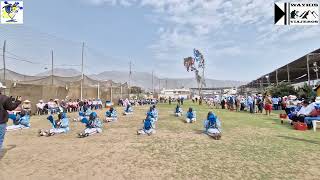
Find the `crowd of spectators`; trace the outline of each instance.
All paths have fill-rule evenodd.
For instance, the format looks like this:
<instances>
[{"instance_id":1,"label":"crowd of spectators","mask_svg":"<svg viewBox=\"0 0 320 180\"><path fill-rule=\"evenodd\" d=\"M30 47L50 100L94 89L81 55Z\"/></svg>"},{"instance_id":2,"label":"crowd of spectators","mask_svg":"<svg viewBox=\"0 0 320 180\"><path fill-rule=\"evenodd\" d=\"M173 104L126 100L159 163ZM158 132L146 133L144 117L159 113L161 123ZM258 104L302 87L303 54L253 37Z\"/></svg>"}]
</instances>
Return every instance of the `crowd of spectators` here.
<instances>
[{"instance_id":1,"label":"crowd of spectators","mask_svg":"<svg viewBox=\"0 0 320 180\"><path fill-rule=\"evenodd\" d=\"M133 99L134 98L127 99L129 98L123 99L121 98L119 99L117 104L120 106L122 106L126 107L129 103L134 106L152 105L156 105L159 102L158 99L154 98L149 98Z\"/></svg>"},{"instance_id":2,"label":"crowd of spectators","mask_svg":"<svg viewBox=\"0 0 320 180\"><path fill-rule=\"evenodd\" d=\"M36 104L37 110L37 114L40 115L52 113L55 113L63 111L64 112L77 112L83 109L84 108L88 108L92 110L96 110L104 108L103 107L103 103L101 99L86 99L82 101L79 99L73 100L71 99L67 100L51 99L47 102L42 101L44 100L38 100L40 101Z\"/></svg>"},{"instance_id":3,"label":"crowd of spectators","mask_svg":"<svg viewBox=\"0 0 320 180\"><path fill-rule=\"evenodd\" d=\"M306 127L310 129L314 127L314 121L320 121L320 97L310 99L306 98L299 98L294 95L284 96L282 97L276 96L257 94L254 94L245 96L241 95L234 95L224 96L220 99L218 95L213 98L205 98L205 102L210 106L218 108L227 109L231 111L246 111L250 113L261 113L265 112L267 116L270 115L271 111L275 110L276 111L281 110L285 112L287 116L291 121L291 124L300 123L305 124ZM284 116L281 113L280 116Z\"/></svg>"},{"instance_id":4,"label":"crowd of spectators","mask_svg":"<svg viewBox=\"0 0 320 180\"><path fill-rule=\"evenodd\" d=\"M251 94L246 96L242 95L235 95L221 96L223 97L216 96L212 98L206 98L204 99L207 105L215 107L218 108L227 109L233 111L247 111L251 113L263 113L263 111L268 115L270 115L271 111L274 110L285 110L289 99L287 96L283 97L273 96L269 95L255 94Z\"/></svg>"}]
</instances>

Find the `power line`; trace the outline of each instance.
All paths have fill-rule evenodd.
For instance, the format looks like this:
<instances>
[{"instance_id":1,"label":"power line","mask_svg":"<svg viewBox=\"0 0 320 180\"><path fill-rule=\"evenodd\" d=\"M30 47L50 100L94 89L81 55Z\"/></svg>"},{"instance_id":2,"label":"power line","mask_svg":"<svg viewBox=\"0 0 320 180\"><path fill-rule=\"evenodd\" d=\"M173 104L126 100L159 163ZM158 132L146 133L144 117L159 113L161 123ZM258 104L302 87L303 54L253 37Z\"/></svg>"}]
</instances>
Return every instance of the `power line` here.
<instances>
[{"instance_id":1,"label":"power line","mask_svg":"<svg viewBox=\"0 0 320 180\"><path fill-rule=\"evenodd\" d=\"M26 62L31 64L42 65L48 66L52 64L47 64L36 62L34 62L27 60L16 58L17 57L6 56L6 58L13 60L19 61L22 62ZM78 67L82 65L79 64L58 64L54 66L58 66L62 67L67 66L72 67L70 66ZM4 55L2 54L0 54L0 55Z\"/></svg>"},{"instance_id":2,"label":"power line","mask_svg":"<svg viewBox=\"0 0 320 180\"><path fill-rule=\"evenodd\" d=\"M20 59L15 57L7 56L8 55L4 56L9 59L16 60L21 62L25 62L34 64L38 64L39 63L35 63L27 60ZM2 53L1 55L3 55Z\"/></svg>"},{"instance_id":3,"label":"power line","mask_svg":"<svg viewBox=\"0 0 320 180\"><path fill-rule=\"evenodd\" d=\"M124 61L126 58L115 57L109 56L103 53L96 49L86 45L85 46L89 54L94 55L96 57L107 59L111 60L120 61L118 60Z\"/></svg>"},{"instance_id":4,"label":"power line","mask_svg":"<svg viewBox=\"0 0 320 180\"><path fill-rule=\"evenodd\" d=\"M32 64L43 65L48 66L52 64L46 63L42 63L29 60L25 58L19 57L21 56L15 55L15 54L8 51L5 52L11 55L16 57L7 56L6 54L6 58L13 59L11 60L16 60L22 62L26 62ZM74 66L78 67L82 65L79 64L58 64L54 66L62 66L60 67L67 66ZM3 55L2 53L1 55Z\"/></svg>"},{"instance_id":5,"label":"power line","mask_svg":"<svg viewBox=\"0 0 320 180\"><path fill-rule=\"evenodd\" d=\"M37 35L35 36L39 39L53 40L58 41L62 41L74 44L81 44L82 42L68 39L57 36L56 35L47 33L48 32L39 31L33 28L26 25L22 26L24 27L19 28L15 28L15 30L19 31L18 35L26 39L34 40L35 39L31 36ZM8 33L14 37L18 36L17 35L18 34L13 31L12 32L12 28L10 28L2 27L0 30L4 30L7 34ZM0 33L0 34L4 34L2 33ZM43 42L45 41L40 41ZM26 42L28 42L27 40Z\"/></svg>"}]
</instances>

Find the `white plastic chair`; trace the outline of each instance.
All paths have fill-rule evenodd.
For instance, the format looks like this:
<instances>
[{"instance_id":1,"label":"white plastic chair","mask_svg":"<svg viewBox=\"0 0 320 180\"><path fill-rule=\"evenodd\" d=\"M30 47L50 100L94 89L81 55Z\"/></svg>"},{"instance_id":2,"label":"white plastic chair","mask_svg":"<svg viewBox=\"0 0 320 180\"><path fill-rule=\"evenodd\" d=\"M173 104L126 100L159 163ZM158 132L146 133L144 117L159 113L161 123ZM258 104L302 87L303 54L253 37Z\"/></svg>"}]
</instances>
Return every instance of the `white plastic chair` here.
<instances>
[{"instance_id":1,"label":"white plastic chair","mask_svg":"<svg viewBox=\"0 0 320 180\"><path fill-rule=\"evenodd\" d=\"M318 120L314 120L312 121L313 127L314 132L316 132L317 127L317 123L320 123L320 121Z\"/></svg>"}]
</instances>

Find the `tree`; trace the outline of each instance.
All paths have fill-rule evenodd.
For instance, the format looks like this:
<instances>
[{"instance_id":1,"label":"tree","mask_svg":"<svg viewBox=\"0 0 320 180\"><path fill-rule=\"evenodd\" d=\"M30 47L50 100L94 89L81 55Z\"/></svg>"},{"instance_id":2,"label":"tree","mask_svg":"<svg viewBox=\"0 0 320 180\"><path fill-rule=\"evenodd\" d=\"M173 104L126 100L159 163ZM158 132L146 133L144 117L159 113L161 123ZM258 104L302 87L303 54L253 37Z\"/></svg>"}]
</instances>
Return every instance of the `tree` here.
<instances>
[{"instance_id":1,"label":"tree","mask_svg":"<svg viewBox=\"0 0 320 180\"><path fill-rule=\"evenodd\" d=\"M300 86L297 90L297 93L298 97L306 99L311 99L317 95L315 93L311 86L308 86L306 82L301 88Z\"/></svg>"},{"instance_id":2,"label":"tree","mask_svg":"<svg viewBox=\"0 0 320 180\"><path fill-rule=\"evenodd\" d=\"M142 89L141 88L136 86L132 86L130 92L131 90L131 94L141 94L142 93Z\"/></svg>"},{"instance_id":3,"label":"tree","mask_svg":"<svg viewBox=\"0 0 320 180\"><path fill-rule=\"evenodd\" d=\"M281 83L277 86L275 86L269 87L267 91L273 96L284 97L282 96L295 95L297 94L297 92L293 86L287 83Z\"/></svg>"}]
</instances>

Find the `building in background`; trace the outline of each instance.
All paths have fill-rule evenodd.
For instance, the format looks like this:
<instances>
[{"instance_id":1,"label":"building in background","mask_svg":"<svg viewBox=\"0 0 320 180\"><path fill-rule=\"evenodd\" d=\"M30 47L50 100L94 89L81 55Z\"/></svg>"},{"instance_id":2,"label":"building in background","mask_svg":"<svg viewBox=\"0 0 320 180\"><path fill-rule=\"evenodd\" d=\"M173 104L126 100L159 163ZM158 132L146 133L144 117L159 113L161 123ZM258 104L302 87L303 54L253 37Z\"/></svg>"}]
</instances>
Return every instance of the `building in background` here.
<instances>
[{"instance_id":1,"label":"building in background","mask_svg":"<svg viewBox=\"0 0 320 180\"><path fill-rule=\"evenodd\" d=\"M159 97L166 98L170 98L168 97L175 98L183 97L185 99L189 99L191 95L190 90L188 89L183 88L181 89L165 89L161 90L160 95L159 93Z\"/></svg>"},{"instance_id":2,"label":"building in background","mask_svg":"<svg viewBox=\"0 0 320 180\"><path fill-rule=\"evenodd\" d=\"M223 87L219 88L202 88L202 96L205 98L210 98L214 97L218 95L222 96L223 95L233 95L237 94L238 90L238 88L234 87ZM191 97L195 98L199 98L198 89L199 88L190 88L190 91Z\"/></svg>"}]
</instances>

